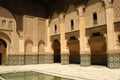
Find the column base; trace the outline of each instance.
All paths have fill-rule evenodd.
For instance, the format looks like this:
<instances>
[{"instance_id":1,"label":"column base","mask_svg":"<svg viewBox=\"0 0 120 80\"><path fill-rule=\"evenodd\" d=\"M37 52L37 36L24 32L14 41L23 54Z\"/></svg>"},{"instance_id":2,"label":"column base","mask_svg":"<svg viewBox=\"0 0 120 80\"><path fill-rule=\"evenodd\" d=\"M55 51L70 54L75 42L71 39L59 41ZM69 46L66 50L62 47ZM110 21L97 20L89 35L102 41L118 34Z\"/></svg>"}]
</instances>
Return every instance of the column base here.
<instances>
[{"instance_id":1,"label":"column base","mask_svg":"<svg viewBox=\"0 0 120 80\"><path fill-rule=\"evenodd\" d=\"M117 54L108 54L107 60L108 64L108 67L114 69L120 68L120 53L115 53Z\"/></svg>"},{"instance_id":2,"label":"column base","mask_svg":"<svg viewBox=\"0 0 120 80\"><path fill-rule=\"evenodd\" d=\"M61 54L61 64L64 65L69 64L69 54Z\"/></svg>"},{"instance_id":3,"label":"column base","mask_svg":"<svg viewBox=\"0 0 120 80\"><path fill-rule=\"evenodd\" d=\"M81 61L80 59L81 63L81 66L86 67L91 65L91 55L89 54L82 54L80 55L81 59L80 57Z\"/></svg>"},{"instance_id":4,"label":"column base","mask_svg":"<svg viewBox=\"0 0 120 80\"><path fill-rule=\"evenodd\" d=\"M54 54L46 54L45 57L45 62L46 64L50 64L54 62L53 55Z\"/></svg>"}]
</instances>

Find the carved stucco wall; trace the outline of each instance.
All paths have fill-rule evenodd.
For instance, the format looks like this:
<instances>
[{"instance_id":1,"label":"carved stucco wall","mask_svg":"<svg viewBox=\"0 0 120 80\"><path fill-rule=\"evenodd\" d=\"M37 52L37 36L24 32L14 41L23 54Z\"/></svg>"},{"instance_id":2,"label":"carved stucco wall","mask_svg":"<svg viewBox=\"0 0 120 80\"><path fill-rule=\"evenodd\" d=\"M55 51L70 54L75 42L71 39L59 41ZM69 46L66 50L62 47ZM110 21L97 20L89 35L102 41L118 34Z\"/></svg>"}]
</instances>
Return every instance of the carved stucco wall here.
<instances>
[{"instance_id":1,"label":"carved stucco wall","mask_svg":"<svg viewBox=\"0 0 120 80\"><path fill-rule=\"evenodd\" d=\"M19 45L15 45L20 43L18 43L19 39L19 38L16 31L16 23L15 19L13 15L8 9L1 7L0 8L0 13L1 11L0 16L0 35L1 33L0 37L4 40L6 40L7 46L8 46L7 51L8 54L14 54L19 52Z\"/></svg>"},{"instance_id":2,"label":"carved stucco wall","mask_svg":"<svg viewBox=\"0 0 120 80\"><path fill-rule=\"evenodd\" d=\"M114 12L114 16L115 22L116 22L120 21L120 0L114 0L113 4Z\"/></svg>"},{"instance_id":3,"label":"carved stucco wall","mask_svg":"<svg viewBox=\"0 0 120 80\"><path fill-rule=\"evenodd\" d=\"M25 45L25 52L28 56L28 54L32 54L32 52L33 42L30 40L26 40Z\"/></svg>"},{"instance_id":4,"label":"carved stucco wall","mask_svg":"<svg viewBox=\"0 0 120 80\"><path fill-rule=\"evenodd\" d=\"M70 32L75 31L79 29L79 19L77 11L75 6L71 4L70 6L69 4L69 8L68 6L65 17L65 32ZM74 28L75 29L71 30L71 20L73 20L74 24L73 28L74 26Z\"/></svg>"},{"instance_id":5,"label":"carved stucco wall","mask_svg":"<svg viewBox=\"0 0 120 80\"><path fill-rule=\"evenodd\" d=\"M105 9L102 5L102 2L100 0L96 1L98 0L89 0L87 4L87 8L86 6L84 17L85 15L85 20L86 28L97 27L95 26L105 25L106 22L105 17ZM95 13L97 13L97 21L98 19L97 24L94 25L93 22L93 13L97 12Z\"/></svg>"},{"instance_id":6,"label":"carved stucco wall","mask_svg":"<svg viewBox=\"0 0 120 80\"><path fill-rule=\"evenodd\" d=\"M47 29L46 26L45 19L38 19L38 44L37 42L38 46L38 50L39 54L44 54L45 52L46 38L47 33L46 30Z\"/></svg>"},{"instance_id":7,"label":"carved stucco wall","mask_svg":"<svg viewBox=\"0 0 120 80\"><path fill-rule=\"evenodd\" d=\"M60 23L59 25L60 22L59 17L59 13L55 11L52 16L49 24L50 28L50 35L53 36L51 35L56 35L60 34ZM57 28L56 27L56 32L55 29L55 24Z\"/></svg>"},{"instance_id":8,"label":"carved stucco wall","mask_svg":"<svg viewBox=\"0 0 120 80\"><path fill-rule=\"evenodd\" d=\"M51 31L50 32L51 35L55 35L60 34L60 29L59 18L55 18L54 20L53 18L50 24ZM57 26L56 33L55 30L55 24Z\"/></svg>"},{"instance_id":9,"label":"carved stucco wall","mask_svg":"<svg viewBox=\"0 0 120 80\"><path fill-rule=\"evenodd\" d=\"M46 33L47 35L46 30L46 19L41 18L37 17L29 16L25 16L24 19L24 40L26 41L27 40L31 40L32 43L33 41L32 47L34 46L35 48L35 46L38 47L38 51L40 52L40 48L43 52L44 50L43 49L45 48L46 42ZM26 48L27 48L26 44L25 47ZM32 49L32 51L34 51L33 48ZM29 53L31 51L30 49ZM43 45L45 46L42 46Z\"/></svg>"}]
</instances>

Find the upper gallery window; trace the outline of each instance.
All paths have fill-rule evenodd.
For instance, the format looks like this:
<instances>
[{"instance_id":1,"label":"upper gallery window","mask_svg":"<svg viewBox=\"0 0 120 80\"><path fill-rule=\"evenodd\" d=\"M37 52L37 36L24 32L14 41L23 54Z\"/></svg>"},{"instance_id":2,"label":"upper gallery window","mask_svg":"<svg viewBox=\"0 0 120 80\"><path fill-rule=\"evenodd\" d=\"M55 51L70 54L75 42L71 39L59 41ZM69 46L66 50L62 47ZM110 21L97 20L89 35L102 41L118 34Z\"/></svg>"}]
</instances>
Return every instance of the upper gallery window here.
<instances>
[{"instance_id":1,"label":"upper gallery window","mask_svg":"<svg viewBox=\"0 0 120 80\"><path fill-rule=\"evenodd\" d=\"M57 33L57 25L54 26L55 33Z\"/></svg>"},{"instance_id":2,"label":"upper gallery window","mask_svg":"<svg viewBox=\"0 0 120 80\"><path fill-rule=\"evenodd\" d=\"M97 13L93 13L93 24L97 24Z\"/></svg>"},{"instance_id":3,"label":"upper gallery window","mask_svg":"<svg viewBox=\"0 0 120 80\"><path fill-rule=\"evenodd\" d=\"M6 27L6 20L2 20L2 27Z\"/></svg>"},{"instance_id":4,"label":"upper gallery window","mask_svg":"<svg viewBox=\"0 0 120 80\"><path fill-rule=\"evenodd\" d=\"M74 20L72 18L71 23L71 30L75 29L74 28Z\"/></svg>"},{"instance_id":5,"label":"upper gallery window","mask_svg":"<svg viewBox=\"0 0 120 80\"><path fill-rule=\"evenodd\" d=\"M13 22L11 21L10 20L8 25L10 29L13 25Z\"/></svg>"}]
</instances>

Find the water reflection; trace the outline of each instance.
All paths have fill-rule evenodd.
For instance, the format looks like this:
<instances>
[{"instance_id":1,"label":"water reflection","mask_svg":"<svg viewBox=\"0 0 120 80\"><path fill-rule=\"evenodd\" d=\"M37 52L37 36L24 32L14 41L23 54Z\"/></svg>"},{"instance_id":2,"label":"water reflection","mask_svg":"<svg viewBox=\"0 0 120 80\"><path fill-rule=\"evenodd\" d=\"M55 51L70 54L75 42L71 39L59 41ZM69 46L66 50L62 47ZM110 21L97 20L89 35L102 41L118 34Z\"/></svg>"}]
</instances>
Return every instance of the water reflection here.
<instances>
[{"instance_id":1,"label":"water reflection","mask_svg":"<svg viewBox=\"0 0 120 80\"><path fill-rule=\"evenodd\" d=\"M49 75L44 74L30 71L28 72L24 72L10 73L4 74L0 74L0 77L2 77L6 80L73 80L71 79L63 78Z\"/></svg>"}]
</instances>

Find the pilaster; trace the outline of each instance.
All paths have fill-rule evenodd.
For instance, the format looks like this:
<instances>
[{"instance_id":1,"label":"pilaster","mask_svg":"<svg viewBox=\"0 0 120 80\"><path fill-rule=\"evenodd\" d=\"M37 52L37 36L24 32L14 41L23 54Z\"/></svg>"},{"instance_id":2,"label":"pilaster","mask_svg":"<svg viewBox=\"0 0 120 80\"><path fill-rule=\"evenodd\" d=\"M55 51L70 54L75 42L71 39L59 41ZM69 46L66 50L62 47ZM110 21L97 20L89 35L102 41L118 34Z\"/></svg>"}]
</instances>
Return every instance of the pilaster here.
<instances>
[{"instance_id":1,"label":"pilaster","mask_svg":"<svg viewBox=\"0 0 120 80\"><path fill-rule=\"evenodd\" d=\"M112 3L108 2L108 0L103 1L105 2L106 17L107 29L107 56L108 54L107 59L108 67L111 68L120 68L120 58L119 60L120 56L120 51L117 51L115 48L115 37L114 22L114 11L112 5Z\"/></svg>"},{"instance_id":2,"label":"pilaster","mask_svg":"<svg viewBox=\"0 0 120 80\"><path fill-rule=\"evenodd\" d=\"M53 63L54 59L53 60L53 55L52 42L50 40L50 32L49 19L46 19L46 23L47 31L47 39L46 37L47 42L46 40L47 44L45 50L45 54L46 52L45 57L45 63L50 63L48 64Z\"/></svg>"},{"instance_id":3,"label":"pilaster","mask_svg":"<svg viewBox=\"0 0 120 80\"><path fill-rule=\"evenodd\" d=\"M65 28L64 17L64 13L61 13L59 19L60 17L60 36L61 50L61 64L66 65L64 64L69 64L69 51L67 47L67 40L65 38Z\"/></svg>"},{"instance_id":4,"label":"pilaster","mask_svg":"<svg viewBox=\"0 0 120 80\"><path fill-rule=\"evenodd\" d=\"M84 10L84 6L81 6L76 9L78 9L79 17L79 28L80 32L79 30L80 37L79 38L80 52L80 58L81 66L89 66L91 62L90 50L87 49L87 41L89 40L86 39L85 28L85 23Z\"/></svg>"}]
</instances>

